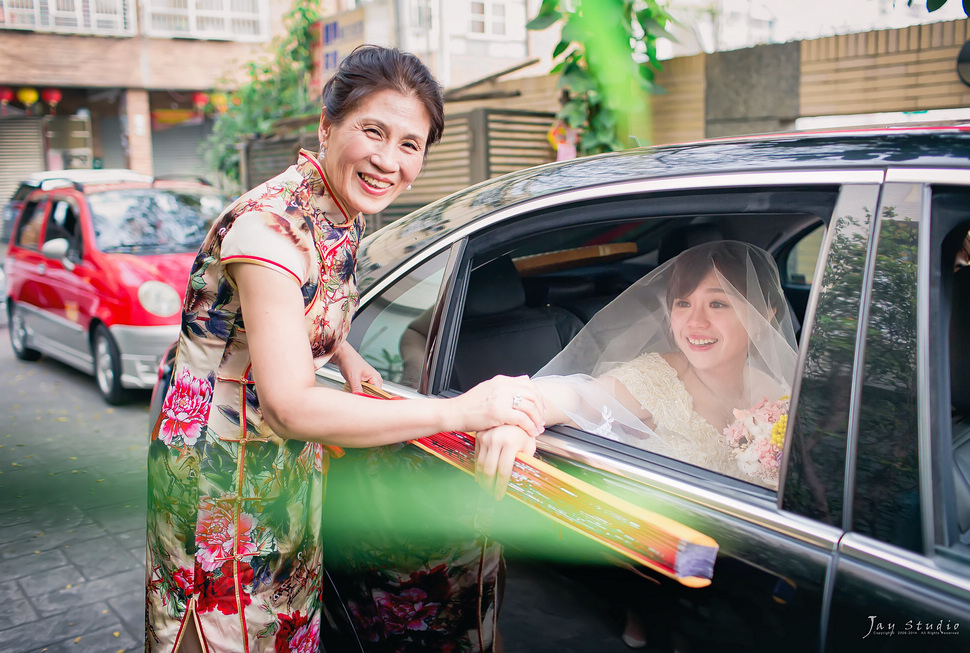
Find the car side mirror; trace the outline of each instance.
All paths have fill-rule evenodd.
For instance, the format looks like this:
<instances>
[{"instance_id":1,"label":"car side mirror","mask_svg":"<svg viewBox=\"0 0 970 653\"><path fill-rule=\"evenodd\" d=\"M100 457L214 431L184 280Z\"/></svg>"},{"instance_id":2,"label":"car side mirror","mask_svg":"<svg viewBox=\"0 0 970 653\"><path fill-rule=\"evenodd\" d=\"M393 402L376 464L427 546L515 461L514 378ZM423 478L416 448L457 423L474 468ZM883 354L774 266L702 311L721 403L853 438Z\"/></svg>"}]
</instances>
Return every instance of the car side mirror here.
<instances>
[{"instance_id":1,"label":"car side mirror","mask_svg":"<svg viewBox=\"0 0 970 653\"><path fill-rule=\"evenodd\" d=\"M68 255L70 250L70 242L65 238L57 238L45 242L41 248L41 253L46 257L60 260L66 269L72 271L75 267L75 263L71 261Z\"/></svg>"}]
</instances>

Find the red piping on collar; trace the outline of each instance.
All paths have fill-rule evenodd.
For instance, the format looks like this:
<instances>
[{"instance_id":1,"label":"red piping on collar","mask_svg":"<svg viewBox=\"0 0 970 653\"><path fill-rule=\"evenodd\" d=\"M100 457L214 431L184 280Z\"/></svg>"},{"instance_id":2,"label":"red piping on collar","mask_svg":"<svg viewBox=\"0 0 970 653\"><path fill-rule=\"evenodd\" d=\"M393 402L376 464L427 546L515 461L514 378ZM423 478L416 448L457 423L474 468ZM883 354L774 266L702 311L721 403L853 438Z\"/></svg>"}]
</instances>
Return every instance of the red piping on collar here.
<instances>
[{"instance_id":1,"label":"red piping on collar","mask_svg":"<svg viewBox=\"0 0 970 653\"><path fill-rule=\"evenodd\" d=\"M353 221L348 215L346 211L332 190L320 163L314 156L311 156L309 152L301 151L300 156L304 157L316 168L320 175L329 196L337 206L345 220L341 225L333 225L342 227L350 225Z\"/></svg>"}]
</instances>

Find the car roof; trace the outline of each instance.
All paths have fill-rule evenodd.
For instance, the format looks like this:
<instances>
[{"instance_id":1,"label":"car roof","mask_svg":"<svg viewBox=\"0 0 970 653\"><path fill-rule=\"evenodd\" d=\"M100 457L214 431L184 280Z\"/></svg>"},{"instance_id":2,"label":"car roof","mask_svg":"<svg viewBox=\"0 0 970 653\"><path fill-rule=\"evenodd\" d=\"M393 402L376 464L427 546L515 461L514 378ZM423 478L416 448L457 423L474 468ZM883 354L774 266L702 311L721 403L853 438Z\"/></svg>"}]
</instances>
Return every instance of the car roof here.
<instances>
[{"instance_id":1,"label":"car roof","mask_svg":"<svg viewBox=\"0 0 970 653\"><path fill-rule=\"evenodd\" d=\"M103 183L125 181L132 181L151 182L154 177L126 169L74 169L70 170L59 170L35 172L29 175L23 182L39 186L42 182L57 179L63 179L67 181L79 183Z\"/></svg>"},{"instance_id":2,"label":"car roof","mask_svg":"<svg viewBox=\"0 0 970 653\"><path fill-rule=\"evenodd\" d=\"M363 240L358 261L358 276L364 285L401 264L411 255L460 228L501 209L532 199L578 189L647 179L691 175L792 170L910 167L970 168L970 126L935 127L801 132L715 139L654 147L644 147L535 166L484 181L436 201L388 225Z\"/></svg>"}]
</instances>

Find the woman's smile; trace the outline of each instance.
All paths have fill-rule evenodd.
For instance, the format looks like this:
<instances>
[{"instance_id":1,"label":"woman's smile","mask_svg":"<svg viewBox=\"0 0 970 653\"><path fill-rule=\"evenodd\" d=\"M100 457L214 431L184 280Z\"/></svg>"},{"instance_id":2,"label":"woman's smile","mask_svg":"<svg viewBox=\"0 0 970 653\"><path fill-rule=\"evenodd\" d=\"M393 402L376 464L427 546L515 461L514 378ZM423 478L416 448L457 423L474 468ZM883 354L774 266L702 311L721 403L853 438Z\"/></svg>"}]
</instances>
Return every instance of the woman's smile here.
<instances>
[{"instance_id":1,"label":"woman's smile","mask_svg":"<svg viewBox=\"0 0 970 653\"><path fill-rule=\"evenodd\" d=\"M392 186L390 181L373 176L366 173L358 173L358 176L362 181L366 188L373 191L378 194Z\"/></svg>"},{"instance_id":2,"label":"woman's smile","mask_svg":"<svg viewBox=\"0 0 970 653\"><path fill-rule=\"evenodd\" d=\"M705 338L697 336L687 336L686 339L692 347L700 348L707 347L713 345L719 341L715 338Z\"/></svg>"}]
</instances>

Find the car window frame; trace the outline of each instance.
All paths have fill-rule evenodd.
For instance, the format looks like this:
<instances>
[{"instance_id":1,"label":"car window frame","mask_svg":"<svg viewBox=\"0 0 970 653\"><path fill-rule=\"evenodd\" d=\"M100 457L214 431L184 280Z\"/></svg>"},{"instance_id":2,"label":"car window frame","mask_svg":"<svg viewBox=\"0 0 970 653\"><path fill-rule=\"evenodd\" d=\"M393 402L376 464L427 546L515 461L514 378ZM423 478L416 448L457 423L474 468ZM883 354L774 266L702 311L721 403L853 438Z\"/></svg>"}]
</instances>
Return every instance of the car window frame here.
<instances>
[{"instance_id":1,"label":"car window frame","mask_svg":"<svg viewBox=\"0 0 970 653\"><path fill-rule=\"evenodd\" d=\"M569 457L573 454L576 461L587 463L594 461L593 467L614 472L617 464L625 466L635 460L636 464L700 487L706 485L720 489L733 498L742 497L747 501L777 505L780 500L781 493L684 462L672 459L631 446L602 439L574 428L558 425L547 429L547 436L539 439L540 452L551 442L550 431L555 433L555 443L548 447L548 451L556 450L557 455ZM450 292L465 291L471 269L471 259L477 254L500 246L501 242L525 237L538 230L536 225L527 223L538 214L544 222L558 229L590 223L589 211L602 204L602 200L589 200L550 208L544 207L536 212L523 211L516 219L503 221L494 241L474 237L487 230L484 225L474 234L465 234L465 239L470 240ZM828 175L827 183L818 183L816 175L785 172L772 175L787 180L798 178L802 183L764 183L762 174L750 175L757 183L743 184L705 185L703 179L689 179L703 190L710 190L714 196L742 192L747 196L753 189L790 192L818 190L822 192L836 191L844 185ZM458 321L455 316L461 313L463 297L453 297L448 322L451 328L438 336L438 366L432 375L434 395L453 396L456 392L447 388L447 369L453 365ZM653 193L613 196L608 201L612 209L622 207L617 212L629 211L629 217L615 216L610 219L618 223L637 217L666 217L670 211L644 212L643 202L644 196L655 199L686 197L691 190L673 182L672 188L655 188ZM851 177L871 183L881 179L882 173L868 173ZM819 260L824 263L824 251ZM838 177L844 183L844 174Z\"/></svg>"},{"instance_id":2,"label":"car window frame","mask_svg":"<svg viewBox=\"0 0 970 653\"><path fill-rule=\"evenodd\" d=\"M14 246L33 252L39 253L45 237L46 224L50 207L49 195L43 193L29 195L21 207L20 214L16 221L11 241ZM36 241L28 244L23 243L23 233L33 219L38 221ZM39 207L43 212L39 215L35 214ZM31 214L27 216L30 209Z\"/></svg>"},{"instance_id":3,"label":"car window frame","mask_svg":"<svg viewBox=\"0 0 970 653\"><path fill-rule=\"evenodd\" d=\"M55 212L60 202L69 205L75 216L75 231L68 240L70 246L67 255L70 260L77 261L83 257L84 243L84 231L81 204L75 196L52 191L48 196L48 209L44 224L41 248L50 240L48 232L48 228L55 218Z\"/></svg>"},{"instance_id":4,"label":"car window frame","mask_svg":"<svg viewBox=\"0 0 970 653\"><path fill-rule=\"evenodd\" d=\"M930 443L921 444L921 471L927 477L923 486L924 499L931 508L924 517L924 553L952 560L970 575L970 543L961 542L955 512L955 492L952 481L953 467L953 422L944 418L950 410L949 331L951 304L947 275L952 276L944 267L948 262L942 259L942 245L958 228L970 230L970 207L963 216L940 216L935 204L936 196L955 192L970 199L970 172L962 184L926 183L924 189L926 196L928 233L926 246L921 248L921 269L920 289L925 301L919 314L920 344L926 353L920 363L921 379L921 405L926 404L926 410L921 415L921 430L930 434ZM939 315L944 319L931 319ZM946 363L933 365L933 361Z\"/></svg>"}]
</instances>

